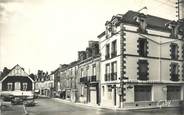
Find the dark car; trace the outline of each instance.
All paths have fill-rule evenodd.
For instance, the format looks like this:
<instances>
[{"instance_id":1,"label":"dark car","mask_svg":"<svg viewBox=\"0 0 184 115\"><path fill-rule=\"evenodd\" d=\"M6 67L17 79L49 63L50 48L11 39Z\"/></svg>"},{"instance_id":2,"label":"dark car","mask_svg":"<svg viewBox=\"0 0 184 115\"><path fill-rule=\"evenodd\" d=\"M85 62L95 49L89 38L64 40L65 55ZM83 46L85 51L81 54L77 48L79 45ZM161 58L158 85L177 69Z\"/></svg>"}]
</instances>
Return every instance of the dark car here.
<instances>
[{"instance_id":1,"label":"dark car","mask_svg":"<svg viewBox=\"0 0 184 115\"><path fill-rule=\"evenodd\" d=\"M13 97L15 98L11 99L11 104L15 105L19 105L23 104L23 98L21 97Z\"/></svg>"},{"instance_id":2,"label":"dark car","mask_svg":"<svg viewBox=\"0 0 184 115\"><path fill-rule=\"evenodd\" d=\"M11 94L6 93L8 94L3 94L1 95L4 102L5 101L11 101L14 96Z\"/></svg>"}]
</instances>

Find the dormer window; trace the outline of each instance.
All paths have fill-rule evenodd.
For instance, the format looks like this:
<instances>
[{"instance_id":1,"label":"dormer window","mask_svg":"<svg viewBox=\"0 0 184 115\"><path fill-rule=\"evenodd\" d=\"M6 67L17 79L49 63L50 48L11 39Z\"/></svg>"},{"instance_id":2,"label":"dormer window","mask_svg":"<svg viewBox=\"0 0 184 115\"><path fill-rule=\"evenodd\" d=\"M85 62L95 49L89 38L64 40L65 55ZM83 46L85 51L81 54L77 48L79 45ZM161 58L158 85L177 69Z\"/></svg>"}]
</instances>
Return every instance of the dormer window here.
<instances>
[{"instance_id":1,"label":"dormer window","mask_svg":"<svg viewBox=\"0 0 184 115\"><path fill-rule=\"evenodd\" d=\"M178 45L175 43L171 43L170 47L171 49L170 48L171 55L170 53L171 59L176 60L177 60L179 56L178 53L179 53L178 49Z\"/></svg>"},{"instance_id":2,"label":"dormer window","mask_svg":"<svg viewBox=\"0 0 184 115\"><path fill-rule=\"evenodd\" d=\"M137 31L141 33L147 33L146 27L147 28L146 16L143 14L139 14L139 15L135 17L135 19L138 24L138 30Z\"/></svg>"},{"instance_id":3,"label":"dormer window","mask_svg":"<svg viewBox=\"0 0 184 115\"><path fill-rule=\"evenodd\" d=\"M106 27L106 37L107 39L112 36L112 25L111 24L107 24Z\"/></svg>"},{"instance_id":4,"label":"dormer window","mask_svg":"<svg viewBox=\"0 0 184 115\"><path fill-rule=\"evenodd\" d=\"M137 51L139 55L139 56L143 57L147 57L148 53L147 49L148 51L148 41L146 39L140 38L139 38L137 42L138 42L138 47L137 45L138 49Z\"/></svg>"}]
</instances>

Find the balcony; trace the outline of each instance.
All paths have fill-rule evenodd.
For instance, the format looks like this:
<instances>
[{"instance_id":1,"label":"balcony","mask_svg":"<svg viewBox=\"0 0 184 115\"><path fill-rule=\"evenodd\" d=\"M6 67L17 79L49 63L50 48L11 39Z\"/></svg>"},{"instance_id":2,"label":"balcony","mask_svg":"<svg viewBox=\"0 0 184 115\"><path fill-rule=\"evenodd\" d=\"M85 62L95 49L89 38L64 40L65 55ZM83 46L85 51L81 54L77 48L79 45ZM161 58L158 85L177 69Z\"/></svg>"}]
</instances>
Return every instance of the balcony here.
<instances>
[{"instance_id":1,"label":"balcony","mask_svg":"<svg viewBox=\"0 0 184 115\"><path fill-rule=\"evenodd\" d=\"M96 82L96 75L92 76L91 77L91 82Z\"/></svg>"},{"instance_id":2,"label":"balcony","mask_svg":"<svg viewBox=\"0 0 184 115\"><path fill-rule=\"evenodd\" d=\"M80 79L80 83L87 83L88 79L87 81L87 77L81 77Z\"/></svg>"},{"instance_id":3,"label":"balcony","mask_svg":"<svg viewBox=\"0 0 184 115\"><path fill-rule=\"evenodd\" d=\"M111 54L111 58L113 58L117 56L117 51L113 51Z\"/></svg>"},{"instance_id":4,"label":"balcony","mask_svg":"<svg viewBox=\"0 0 184 115\"><path fill-rule=\"evenodd\" d=\"M117 72L113 72L115 73L111 73L111 81L117 80Z\"/></svg>"},{"instance_id":5,"label":"balcony","mask_svg":"<svg viewBox=\"0 0 184 115\"><path fill-rule=\"evenodd\" d=\"M110 73L106 73L108 74L105 74L105 81L110 81Z\"/></svg>"}]
</instances>

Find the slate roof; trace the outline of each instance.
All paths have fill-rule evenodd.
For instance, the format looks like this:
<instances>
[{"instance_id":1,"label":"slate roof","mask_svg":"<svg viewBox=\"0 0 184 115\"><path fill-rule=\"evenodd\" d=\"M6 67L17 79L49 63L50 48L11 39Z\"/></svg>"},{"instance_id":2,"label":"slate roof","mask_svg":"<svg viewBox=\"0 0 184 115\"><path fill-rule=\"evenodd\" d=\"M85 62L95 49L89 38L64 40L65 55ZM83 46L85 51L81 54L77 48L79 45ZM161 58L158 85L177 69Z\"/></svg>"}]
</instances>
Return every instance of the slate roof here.
<instances>
[{"instance_id":1,"label":"slate roof","mask_svg":"<svg viewBox=\"0 0 184 115\"><path fill-rule=\"evenodd\" d=\"M146 19L147 24L147 28L150 28L163 31L169 31L169 30L166 26L167 23L171 22L171 20L165 19L160 17L149 15L145 15ZM123 15L121 14L123 16L120 20L120 18L118 18L119 22L118 24L122 23L120 22L127 24L138 26L138 24L135 19L135 17L140 15L144 15L144 14L138 12L132 11L131 10L129 11ZM103 32L99 35L96 37L100 38L105 35L105 31ZM115 16L113 16L110 22L113 21Z\"/></svg>"},{"instance_id":2,"label":"slate roof","mask_svg":"<svg viewBox=\"0 0 184 115\"><path fill-rule=\"evenodd\" d=\"M169 20L155 16L149 15L145 15L146 17L146 21L148 26L146 27L151 28L158 29L166 31L168 31L168 30L165 25L170 22L172 21L170 20ZM128 23L132 24L137 25L137 24L134 18L136 18L134 17L142 14L137 12L132 11L128 11L127 13L123 15L123 19L121 21L125 22L123 23Z\"/></svg>"}]
</instances>

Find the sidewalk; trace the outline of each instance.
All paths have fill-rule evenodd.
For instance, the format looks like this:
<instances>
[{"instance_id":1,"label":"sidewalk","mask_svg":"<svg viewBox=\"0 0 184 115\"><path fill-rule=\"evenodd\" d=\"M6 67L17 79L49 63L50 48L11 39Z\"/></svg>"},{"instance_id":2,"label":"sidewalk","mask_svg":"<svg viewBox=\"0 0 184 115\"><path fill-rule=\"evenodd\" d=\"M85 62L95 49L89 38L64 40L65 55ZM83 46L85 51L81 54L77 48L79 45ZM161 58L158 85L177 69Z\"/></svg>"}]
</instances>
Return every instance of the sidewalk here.
<instances>
[{"instance_id":1,"label":"sidewalk","mask_svg":"<svg viewBox=\"0 0 184 115\"><path fill-rule=\"evenodd\" d=\"M72 101L64 100L64 99L60 99L60 98L50 98L53 99L54 101L61 102L66 104L69 104L74 106L83 107L83 108L90 108L90 109L103 109L103 108L100 107L100 106L97 106L97 105L92 105L92 104L79 103L79 102L77 102L75 103L75 102L71 102ZM105 109L105 108L104 109Z\"/></svg>"},{"instance_id":2,"label":"sidewalk","mask_svg":"<svg viewBox=\"0 0 184 115\"><path fill-rule=\"evenodd\" d=\"M115 109L115 107L101 106L95 105L84 103L78 103L80 102L75 103L67 100L65 100L58 98L50 98L58 102L60 102L68 104L75 106L87 108L94 109L105 110L120 111L136 111L134 110L143 111L156 110L160 110L164 108L169 108L169 107L163 107L163 108L157 107L142 107L128 108L120 108L116 107ZM172 108L171 106L170 109L171 108Z\"/></svg>"}]
</instances>

